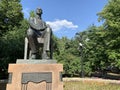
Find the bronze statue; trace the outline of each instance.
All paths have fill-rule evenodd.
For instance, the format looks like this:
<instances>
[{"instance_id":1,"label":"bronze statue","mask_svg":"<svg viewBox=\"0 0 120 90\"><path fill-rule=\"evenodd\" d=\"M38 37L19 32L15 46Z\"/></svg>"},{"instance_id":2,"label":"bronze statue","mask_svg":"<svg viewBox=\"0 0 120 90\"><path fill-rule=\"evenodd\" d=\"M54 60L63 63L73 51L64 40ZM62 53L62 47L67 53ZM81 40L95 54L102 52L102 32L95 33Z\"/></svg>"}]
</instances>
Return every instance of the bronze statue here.
<instances>
[{"instance_id":1,"label":"bronze statue","mask_svg":"<svg viewBox=\"0 0 120 90\"><path fill-rule=\"evenodd\" d=\"M39 49L39 43L38 39L39 37L44 39L43 45L42 49L43 49L41 57L43 59L52 59L51 43L51 41L52 31L50 27L50 26L45 23L42 19L41 17L42 13L42 9L41 8L37 8L36 10L36 14L35 17L30 17L29 22L29 29L27 31L27 35L29 46L31 50L30 60L31 59L38 59ZM48 52L50 52L50 54L48 57Z\"/></svg>"}]
</instances>

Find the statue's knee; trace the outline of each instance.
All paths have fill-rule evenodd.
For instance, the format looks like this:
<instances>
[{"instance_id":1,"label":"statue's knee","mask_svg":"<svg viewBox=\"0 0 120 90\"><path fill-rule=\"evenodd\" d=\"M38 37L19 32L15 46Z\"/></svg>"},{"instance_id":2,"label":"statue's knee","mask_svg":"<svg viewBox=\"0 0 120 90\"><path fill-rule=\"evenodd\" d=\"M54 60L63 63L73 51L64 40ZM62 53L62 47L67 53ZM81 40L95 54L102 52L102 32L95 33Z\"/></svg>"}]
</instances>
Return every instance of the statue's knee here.
<instances>
[{"instance_id":1,"label":"statue's knee","mask_svg":"<svg viewBox=\"0 0 120 90\"><path fill-rule=\"evenodd\" d=\"M51 33L51 29L49 28L47 28L46 31L47 33Z\"/></svg>"}]
</instances>

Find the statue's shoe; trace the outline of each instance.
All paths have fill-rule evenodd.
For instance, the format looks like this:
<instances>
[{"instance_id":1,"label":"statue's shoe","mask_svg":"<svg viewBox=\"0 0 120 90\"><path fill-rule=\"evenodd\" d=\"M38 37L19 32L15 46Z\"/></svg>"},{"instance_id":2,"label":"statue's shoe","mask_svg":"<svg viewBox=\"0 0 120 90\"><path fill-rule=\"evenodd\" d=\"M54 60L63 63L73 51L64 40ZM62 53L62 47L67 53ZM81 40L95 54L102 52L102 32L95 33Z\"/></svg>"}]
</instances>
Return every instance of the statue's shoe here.
<instances>
[{"instance_id":1,"label":"statue's shoe","mask_svg":"<svg viewBox=\"0 0 120 90\"><path fill-rule=\"evenodd\" d=\"M31 59L36 59L37 57L37 55L36 54L32 54L30 58Z\"/></svg>"},{"instance_id":2,"label":"statue's shoe","mask_svg":"<svg viewBox=\"0 0 120 90\"><path fill-rule=\"evenodd\" d=\"M48 59L46 60L50 59L46 53L45 53L43 54L42 55L42 59Z\"/></svg>"}]
</instances>

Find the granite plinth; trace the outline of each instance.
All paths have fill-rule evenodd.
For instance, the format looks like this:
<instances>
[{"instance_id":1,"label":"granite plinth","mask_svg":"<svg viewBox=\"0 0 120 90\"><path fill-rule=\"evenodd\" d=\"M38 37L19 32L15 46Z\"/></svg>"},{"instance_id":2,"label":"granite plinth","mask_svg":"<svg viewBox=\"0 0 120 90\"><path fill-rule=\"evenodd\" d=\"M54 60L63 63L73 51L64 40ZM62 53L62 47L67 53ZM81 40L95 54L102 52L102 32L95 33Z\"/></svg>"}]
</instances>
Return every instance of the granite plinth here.
<instances>
[{"instance_id":1,"label":"granite plinth","mask_svg":"<svg viewBox=\"0 0 120 90\"><path fill-rule=\"evenodd\" d=\"M56 60L52 60L40 59L34 59L36 60L30 59L24 59L26 60L22 59L17 59L16 63L19 64L54 64L58 62Z\"/></svg>"}]
</instances>

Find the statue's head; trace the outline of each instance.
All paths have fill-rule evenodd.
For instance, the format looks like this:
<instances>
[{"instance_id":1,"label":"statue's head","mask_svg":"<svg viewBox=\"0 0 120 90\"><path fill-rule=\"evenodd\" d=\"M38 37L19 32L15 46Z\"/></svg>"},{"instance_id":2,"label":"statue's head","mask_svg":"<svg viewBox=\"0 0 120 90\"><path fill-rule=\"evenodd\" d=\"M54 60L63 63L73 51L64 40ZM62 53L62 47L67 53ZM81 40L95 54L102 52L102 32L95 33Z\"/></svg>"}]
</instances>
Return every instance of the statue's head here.
<instances>
[{"instance_id":1,"label":"statue's head","mask_svg":"<svg viewBox=\"0 0 120 90\"><path fill-rule=\"evenodd\" d=\"M43 14L42 13L42 9L41 8L37 8L36 10L36 14L39 15Z\"/></svg>"}]
</instances>

